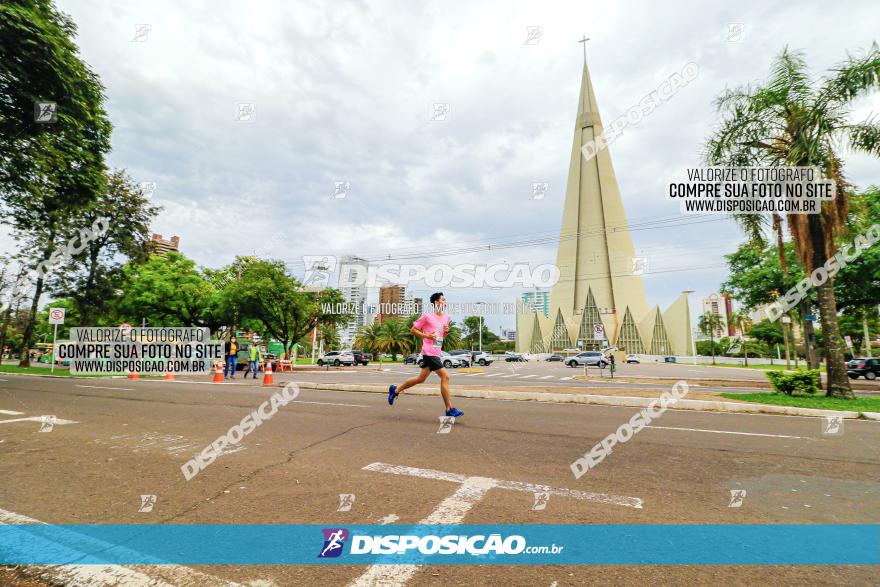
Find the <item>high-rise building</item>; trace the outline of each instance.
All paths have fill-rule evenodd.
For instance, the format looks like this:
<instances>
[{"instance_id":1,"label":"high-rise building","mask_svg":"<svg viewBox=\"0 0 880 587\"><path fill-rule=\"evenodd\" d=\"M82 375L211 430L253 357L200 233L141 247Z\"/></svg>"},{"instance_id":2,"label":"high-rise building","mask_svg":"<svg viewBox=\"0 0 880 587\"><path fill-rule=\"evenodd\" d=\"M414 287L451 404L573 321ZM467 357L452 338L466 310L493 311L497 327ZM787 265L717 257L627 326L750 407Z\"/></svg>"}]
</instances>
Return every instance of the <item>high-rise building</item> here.
<instances>
[{"instance_id":1,"label":"high-rise building","mask_svg":"<svg viewBox=\"0 0 880 587\"><path fill-rule=\"evenodd\" d=\"M714 336L717 339L724 337L739 336L743 335L740 329L731 324L730 317L733 312L733 302L730 294L721 294L713 293L702 300L703 308L703 314L715 314L719 316L721 324L715 329Z\"/></svg>"},{"instance_id":2,"label":"high-rise building","mask_svg":"<svg viewBox=\"0 0 880 587\"><path fill-rule=\"evenodd\" d=\"M532 291L526 292L522 294L522 301L524 306L534 313L541 313L545 318L549 317L550 305L550 292L541 288L536 288Z\"/></svg>"},{"instance_id":3,"label":"high-rise building","mask_svg":"<svg viewBox=\"0 0 880 587\"><path fill-rule=\"evenodd\" d=\"M397 284L388 284L380 287L379 294L379 314L384 318L390 316L402 316L407 314L403 311L406 300L406 290L405 286Z\"/></svg>"},{"instance_id":4,"label":"high-rise building","mask_svg":"<svg viewBox=\"0 0 880 587\"><path fill-rule=\"evenodd\" d=\"M179 251L179 236L172 236L170 240L164 240L161 234L153 233L148 245L151 254L164 255L170 251Z\"/></svg>"},{"instance_id":5,"label":"high-rise building","mask_svg":"<svg viewBox=\"0 0 880 587\"><path fill-rule=\"evenodd\" d=\"M523 308L517 315L517 351L541 353L573 348L594 349L610 344L627 353L666 354L685 354L691 352L692 340L687 296L683 292L663 314L658 306L649 307L642 279L642 266L636 257L608 146L602 142L604 131L586 61L583 70L556 262L560 277L550 292L549 315Z\"/></svg>"},{"instance_id":6,"label":"high-rise building","mask_svg":"<svg viewBox=\"0 0 880 587\"><path fill-rule=\"evenodd\" d=\"M342 256L339 262L339 281L338 286L346 303L354 307L355 313L353 318L339 330L340 341L344 348L353 348L358 329L366 324L365 307L367 300L367 288L365 284L369 266L369 261L356 256Z\"/></svg>"}]
</instances>

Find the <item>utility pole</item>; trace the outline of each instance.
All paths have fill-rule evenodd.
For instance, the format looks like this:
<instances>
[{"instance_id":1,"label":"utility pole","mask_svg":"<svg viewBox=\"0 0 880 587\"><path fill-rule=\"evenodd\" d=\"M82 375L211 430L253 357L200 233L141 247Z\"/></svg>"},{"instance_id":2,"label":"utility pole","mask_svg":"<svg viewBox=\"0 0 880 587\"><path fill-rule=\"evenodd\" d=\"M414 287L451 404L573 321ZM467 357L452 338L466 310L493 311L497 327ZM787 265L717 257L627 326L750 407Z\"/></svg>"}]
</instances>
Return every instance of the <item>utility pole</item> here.
<instances>
[{"instance_id":1,"label":"utility pole","mask_svg":"<svg viewBox=\"0 0 880 587\"><path fill-rule=\"evenodd\" d=\"M868 358L872 358L870 343L870 337L867 319L866 315L863 319L864 340L866 356Z\"/></svg>"}]
</instances>

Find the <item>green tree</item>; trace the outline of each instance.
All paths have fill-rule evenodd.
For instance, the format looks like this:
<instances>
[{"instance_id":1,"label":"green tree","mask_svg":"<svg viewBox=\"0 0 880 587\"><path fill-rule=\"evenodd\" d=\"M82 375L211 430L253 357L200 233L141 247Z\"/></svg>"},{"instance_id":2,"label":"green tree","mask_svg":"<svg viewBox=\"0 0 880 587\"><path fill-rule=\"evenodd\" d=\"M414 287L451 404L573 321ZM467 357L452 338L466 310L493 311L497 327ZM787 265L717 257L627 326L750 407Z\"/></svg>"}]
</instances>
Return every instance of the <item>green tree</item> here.
<instances>
[{"instance_id":1,"label":"green tree","mask_svg":"<svg viewBox=\"0 0 880 587\"><path fill-rule=\"evenodd\" d=\"M481 339L484 346L498 342L498 336L491 332L486 324L484 317L476 316L468 316L463 320L462 333L462 342L467 346L473 349L477 347ZM480 337L480 330L482 330L482 340Z\"/></svg>"},{"instance_id":2,"label":"green tree","mask_svg":"<svg viewBox=\"0 0 880 587\"><path fill-rule=\"evenodd\" d=\"M381 352L379 348L379 342L381 331L381 322L375 321L371 324L359 327L357 330L355 338L355 346L359 349L365 350L373 354L378 361L377 354Z\"/></svg>"},{"instance_id":3,"label":"green tree","mask_svg":"<svg viewBox=\"0 0 880 587\"><path fill-rule=\"evenodd\" d=\"M114 306L114 313L118 320L139 324L144 320L151 326L181 326L208 327L214 333L224 324L217 316L216 309L218 292L197 268L195 262L177 252L171 251L164 255L151 255L143 264L132 260L122 268L123 277L122 286L124 294L119 297Z\"/></svg>"},{"instance_id":4,"label":"green tree","mask_svg":"<svg viewBox=\"0 0 880 587\"><path fill-rule=\"evenodd\" d=\"M869 154L880 155L880 124L870 118L860 123L850 123L850 117L854 101L880 88L880 48L875 44L861 57L851 56L834 68L829 76L815 82L811 79L803 55L786 49L775 59L769 81L764 85L727 90L716 102L722 118L721 126L707 142L707 160L714 164L741 165L757 164L819 167L836 185L837 196L834 202L822 202L822 214L789 214L786 219L797 253L807 272L822 266L836 251L834 238L844 230L849 200L842 162L837 153L841 145ZM827 396L854 398L844 365L844 351L838 323L832 278L817 287L817 296L826 342Z\"/></svg>"},{"instance_id":5,"label":"green tree","mask_svg":"<svg viewBox=\"0 0 880 587\"><path fill-rule=\"evenodd\" d=\"M95 324L95 320L106 315L121 278L120 259L128 257L141 261L146 259L148 251L149 226L160 209L150 204L142 189L122 170L116 170L108 175L106 190L75 219L73 227L84 235L96 222L101 222L107 227L104 232L84 241L86 245L82 253L73 257L65 270L61 284L53 293L58 296L71 298L76 305L82 326L91 326Z\"/></svg>"},{"instance_id":6,"label":"green tree","mask_svg":"<svg viewBox=\"0 0 880 587\"><path fill-rule=\"evenodd\" d=\"M29 366L28 352L41 297L52 274L44 269L57 264L59 250L74 236L70 229L71 220L102 191L104 182L104 154L109 150L110 124L103 107L104 91L99 79L80 58L73 40L76 30L72 21L47 0L19 0L0 4L0 164L0 200L6 205L1 221L10 225L32 272L33 295L21 342L21 366ZM54 122L41 122L34 109L42 102L57 104Z\"/></svg>"},{"instance_id":7,"label":"green tree","mask_svg":"<svg viewBox=\"0 0 880 587\"><path fill-rule=\"evenodd\" d=\"M316 325L322 334L327 330L334 330L351 320L351 314L337 314L323 309L344 302L341 292L330 288L315 292L303 291L300 282L288 274L282 261L250 258L243 261L239 276L225 283L222 290L220 308L234 306L240 319L258 320L260 334L266 338L272 338L282 343L285 354L290 355L294 343L304 338ZM228 309L220 313L228 316Z\"/></svg>"},{"instance_id":8,"label":"green tree","mask_svg":"<svg viewBox=\"0 0 880 587\"><path fill-rule=\"evenodd\" d=\"M735 328L740 330L743 334L742 352L743 352L745 366L748 366L748 347L745 339L747 334L750 329L752 321L747 312L743 310L739 310L731 313L728 317L729 324Z\"/></svg>"}]
</instances>

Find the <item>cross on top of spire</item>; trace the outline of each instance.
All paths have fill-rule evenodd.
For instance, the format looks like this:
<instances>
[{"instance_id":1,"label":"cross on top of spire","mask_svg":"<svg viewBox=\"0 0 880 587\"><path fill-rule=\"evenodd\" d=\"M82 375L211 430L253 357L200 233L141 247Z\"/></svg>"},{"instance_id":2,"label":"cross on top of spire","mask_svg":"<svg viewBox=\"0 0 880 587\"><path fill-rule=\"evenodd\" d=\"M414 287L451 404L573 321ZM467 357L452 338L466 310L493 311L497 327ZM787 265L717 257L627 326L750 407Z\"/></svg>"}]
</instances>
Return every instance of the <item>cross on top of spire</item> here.
<instances>
[{"instance_id":1,"label":"cross on top of spire","mask_svg":"<svg viewBox=\"0 0 880 587\"><path fill-rule=\"evenodd\" d=\"M586 65L586 42L590 40L590 39L584 36L583 37L582 39L577 42L582 43L583 43L583 48L584 62Z\"/></svg>"}]
</instances>

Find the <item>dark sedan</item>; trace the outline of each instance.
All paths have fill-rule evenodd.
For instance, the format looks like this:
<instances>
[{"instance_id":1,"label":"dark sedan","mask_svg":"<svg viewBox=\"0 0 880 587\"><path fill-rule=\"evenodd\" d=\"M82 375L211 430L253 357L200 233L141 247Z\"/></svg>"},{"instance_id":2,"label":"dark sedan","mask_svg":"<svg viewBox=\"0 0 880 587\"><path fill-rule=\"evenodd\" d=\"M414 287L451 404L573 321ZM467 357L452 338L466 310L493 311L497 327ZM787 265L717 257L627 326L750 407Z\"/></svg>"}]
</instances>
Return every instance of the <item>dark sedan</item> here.
<instances>
[{"instance_id":1,"label":"dark sedan","mask_svg":"<svg viewBox=\"0 0 880 587\"><path fill-rule=\"evenodd\" d=\"M869 380L875 380L880 374L880 359L856 359L850 362L848 365L847 373L850 378L857 379L860 377L864 377Z\"/></svg>"},{"instance_id":2,"label":"dark sedan","mask_svg":"<svg viewBox=\"0 0 880 587\"><path fill-rule=\"evenodd\" d=\"M558 354L553 354L545 359L545 361L552 362L562 362L563 360L563 356Z\"/></svg>"}]
</instances>

